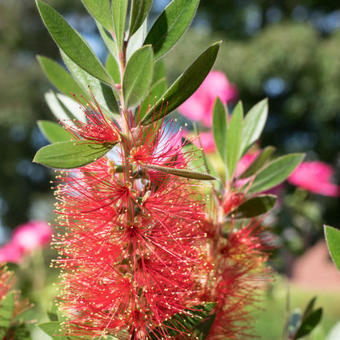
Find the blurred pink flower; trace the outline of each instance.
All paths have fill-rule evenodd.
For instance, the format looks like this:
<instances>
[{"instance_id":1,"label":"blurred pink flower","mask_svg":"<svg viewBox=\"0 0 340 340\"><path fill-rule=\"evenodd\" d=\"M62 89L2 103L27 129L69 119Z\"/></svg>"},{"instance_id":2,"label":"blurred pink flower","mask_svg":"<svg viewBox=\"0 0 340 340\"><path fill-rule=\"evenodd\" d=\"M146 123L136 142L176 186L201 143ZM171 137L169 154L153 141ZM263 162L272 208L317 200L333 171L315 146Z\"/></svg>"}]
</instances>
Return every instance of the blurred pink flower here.
<instances>
[{"instance_id":1,"label":"blurred pink flower","mask_svg":"<svg viewBox=\"0 0 340 340\"><path fill-rule=\"evenodd\" d=\"M19 263L22 259L23 255L23 252L19 246L11 241L0 249L0 263L9 262L15 263Z\"/></svg>"},{"instance_id":2,"label":"blurred pink flower","mask_svg":"<svg viewBox=\"0 0 340 340\"><path fill-rule=\"evenodd\" d=\"M314 161L310 162L304 162L292 173L288 179L289 182L293 184L309 191L315 193L327 196L340 197L340 186L331 183L331 177L333 176L334 172L333 168L329 165L326 164L319 161Z\"/></svg>"},{"instance_id":3,"label":"blurred pink flower","mask_svg":"<svg viewBox=\"0 0 340 340\"><path fill-rule=\"evenodd\" d=\"M188 118L195 121L199 121L203 124L209 127L212 125L212 120L213 108L216 98L219 97L224 104L236 98L238 93L236 87L230 83L224 73L217 71L211 71L205 80L196 92L185 102L179 107L179 111Z\"/></svg>"},{"instance_id":4,"label":"blurred pink flower","mask_svg":"<svg viewBox=\"0 0 340 340\"><path fill-rule=\"evenodd\" d=\"M40 247L46 245L50 242L52 233L52 229L46 222L42 221L33 221L20 225L16 228L13 234L11 241L0 249L0 262L11 262L16 263L20 262L22 258L25 253L29 253Z\"/></svg>"},{"instance_id":5,"label":"blurred pink flower","mask_svg":"<svg viewBox=\"0 0 340 340\"><path fill-rule=\"evenodd\" d=\"M238 163L236 168L235 175L237 177L241 175L251 164L255 159L259 153L261 151L257 151L249 153L248 153L243 156Z\"/></svg>"}]
</instances>

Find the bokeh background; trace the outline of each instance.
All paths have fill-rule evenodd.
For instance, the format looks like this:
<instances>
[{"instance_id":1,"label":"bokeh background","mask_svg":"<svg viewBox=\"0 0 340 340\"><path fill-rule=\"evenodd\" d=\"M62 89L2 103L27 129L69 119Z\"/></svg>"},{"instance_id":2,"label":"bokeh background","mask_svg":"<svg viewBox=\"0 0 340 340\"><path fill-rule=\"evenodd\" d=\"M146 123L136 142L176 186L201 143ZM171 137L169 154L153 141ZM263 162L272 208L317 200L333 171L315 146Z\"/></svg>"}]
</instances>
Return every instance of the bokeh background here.
<instances>
[{"instance_id":1,"label":"bokeh background","mask_svg":"<svg viewBox=\"0 0 340 340\"><path fill-rule=\"evenodd\" d=\"M265 97L269 98L270 114L261 142L261 146L274 145L280 154L291 152L306 152L308 160L320 160L331 165L335 169L334 183L340 182L340 6L337 0L202 0L197 16L191 28L176 47L166 58L168 78L172 81L208 44L223 39L223 44L215 69L223 71L236 87L246 109ZM53 119L43 98L50 86L37 62L36 55L41 54L60 61L58 50L42 24L33 0L0 0L0 222L0 246L8 241L15 226L31 220L39 219L53 221L53 198L49 182L53 176L52 172L31 162L35 152L47 142L38 129L36 121L40 119ZM287 184L283 188L282 207L273 218L272 232L277 236L277 250L272 253L271 264L280 275L278 282L269 292L264 304L269 313L259 313L258 331L262 339L278 339L285 319L285 301L287 294L285 277L294 278L294 265L323 238L322 224L340 226L339 199L310 193ZM46 249L44 258L37 260L36 254L17 270L21 280L19 284L26 295L36 302L39 313L49 306L46 299L42 302L42 296L50 296L55 290L48 285L56 279L56 272L47 268L53 251ZM79 0L52 0L48 1L63 14L75 28L80 31L103 60L106 56L106 50L100 39L94 23L87 15ZM340 318L340 309L333 305L334 297L340 302L340 289L329 291L327 287L312 286L308 291L293 285L292 305L303 305L307 299L315 293L320 295L320 304L324 303L327 313L319 334L325 334ZM155 18L169 1L165 0L154 0L153 13ZM48 281L36 282L35 278L38 274ZM310 267L317 273L320 268ZM37 272L30 270L34 264Z\"/></svg>"}]
</instances>

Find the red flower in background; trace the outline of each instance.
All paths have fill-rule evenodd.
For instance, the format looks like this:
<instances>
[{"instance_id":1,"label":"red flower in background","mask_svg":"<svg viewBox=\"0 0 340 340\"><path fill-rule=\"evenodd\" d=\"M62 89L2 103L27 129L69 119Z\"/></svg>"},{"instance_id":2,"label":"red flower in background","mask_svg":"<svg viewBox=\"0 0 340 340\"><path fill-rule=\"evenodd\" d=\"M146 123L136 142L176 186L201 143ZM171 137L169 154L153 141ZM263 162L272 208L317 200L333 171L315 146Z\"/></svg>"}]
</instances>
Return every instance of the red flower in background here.
<instances>
[{"instance_id":1,"label":"red flower in background","mask_svg":"<svg viewBox=\"0 0 340 340\"><path fill-rule=\"evenodd\" d=\"M334 170L331 166L326 164L319 161L313 161L309 162L304 162L289 176L288 181L293 184L309 191L315 193L327 196L340 197L340 186L332 183L331 179L334 174Z\"/></svg>"},{"instance_id":2,"label":"red flower in background","mask_svg":"<svg viewBox=\"0 0 340 340\"><path fill-rule=\"evenodd\" d=\"M230 83L225 75L219 71L211 71L205 80L196 92L184 103L179 108L179 112L191 120L198 121L208 127L212 126L212 122L213 108L217 97L219 97L224 104L237 98L238 92L235 86Z\"/></svg>"}]
</instances>

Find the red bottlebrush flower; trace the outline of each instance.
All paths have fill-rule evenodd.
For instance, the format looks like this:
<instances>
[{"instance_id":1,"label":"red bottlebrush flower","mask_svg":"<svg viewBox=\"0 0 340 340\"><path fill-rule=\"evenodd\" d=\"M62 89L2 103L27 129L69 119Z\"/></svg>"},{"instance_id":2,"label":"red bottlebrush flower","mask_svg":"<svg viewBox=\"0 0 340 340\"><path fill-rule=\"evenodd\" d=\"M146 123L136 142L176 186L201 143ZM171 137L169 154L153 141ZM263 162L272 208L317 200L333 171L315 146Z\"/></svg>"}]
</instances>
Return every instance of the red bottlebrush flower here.
<instances>
[{"instance_id":1,"label":"red bottlebrush flower","mask_svg":"<svg viewBox=\"0 0 340 340\"><path fill-rule=\"evenodd\" d=\"M262 290L264 282L263 280L267 270L264 265L267 258L266 252L260 237L263 230L258 221L254 220L240 229L231 231L226 239L219 243L219 249L215 249L214 260L214 267L211 274L215 279L212 285L208 284L205 298L217 303L215 310L216 316L214 323L207 339L212 340L237 339L247 339L252 337L251 332L251 310L249 307L254 304L258 298L258 293ZM207 282L213 282L208 279Z\"/></svg>"},{"instance_id":2,"label":"red bottlebrush flower","mask_svg":"<svg viewBox=\"0 0 340 340\"><path fill-rule=\"evenodd\" d=\"M83 139L91 141L98 143L116 143L119 139L119 129L115 122L105 116L97 102L93 96L93 103L87 101L87 105L80 104L83 111L85 115L87 122L83 122L78 120L73 120L72 122L64 121L62 123L65 129L71 133L76 139Z\"/></svg>"},{"instance_id":3,"label":"red bottlebrush flower","mask_svg":"<svg viewBox=\"0 0 340 340\"><path fill-rule=\"evenodd\" d=\"M144 164L175 164L181 168L186 166L180 143L176 149L166 137L165 132L149 131L138 132L131 147L127 141L123 141L121 155L122 163L122 173L112 166L113 162L105 158L82 168L77 172L62 172L58 178L60 182L57 193L58 202L57 206L59 234L55 238L54 243L60 254L56 264L63 269L62 281L63 293L60 298L60 304L69 320L66 332L73 335L83 335L100 336L106 334L113 334L124 340L126 335L131 339L147 339L147 334L160 325L173 314L182 312L189 307L202 303L198 298L201 284L200 273L206 262L202 249L204 235L201 229L201 223L204 217L203 206L195 201L195 186L187 180L168 175L156 184L152 175L133 171ZM138 144L139 138L144 138L143 146ZM163 337L167 338L166 330ZM132 150L127 154L126 149Z\"/></svg>"}]
</instances>

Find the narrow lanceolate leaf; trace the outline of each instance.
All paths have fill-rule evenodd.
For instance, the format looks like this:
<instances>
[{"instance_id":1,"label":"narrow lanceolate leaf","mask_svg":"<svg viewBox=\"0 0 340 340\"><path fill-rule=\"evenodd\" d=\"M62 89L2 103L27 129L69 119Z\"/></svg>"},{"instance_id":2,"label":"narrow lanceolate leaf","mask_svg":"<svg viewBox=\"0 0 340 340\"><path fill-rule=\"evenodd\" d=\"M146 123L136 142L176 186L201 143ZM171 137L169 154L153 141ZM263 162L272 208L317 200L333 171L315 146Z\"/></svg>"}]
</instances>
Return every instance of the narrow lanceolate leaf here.
<instances>
[{"instance_id":1,"label":"narrow lanceolate leaf","mask_svg":"<svg viewBox=\"0 0 340 340\"><path fill-rule=\"evenodd\" d=\"M252 144L258 140L262 132L266 122L268 114L268 100L264 99L253 107L246 116L244 120L243 129L242 144L241 148L243 153L247 151L247 150Z\"/></svg>"},{"instance_id":2,"label":"narrow lanceolate leaf","mask_svg":"<svg viewBox=\"0 0 340 340\"><path fill-rule=\"evenodd\" d=\"M199 0L173 0L165 9L158 19L156 20L145 40L145 44L151 44L153 47L156 59L161 57L172 48L184 33L193 19L196 11L199 4Z\"/></svg>"},{"instance_id":3,"label":"narrow lanceolate leaf","mask_svg":"<svg viewBox=\"0 0 340 340\"><path fill-rule=\"evenodd\" d=\"M58 124L53 122L41 120L39 122L38 120L38 125L41 131L48 140L52 143L67 141L71 141L72 135L62 127Z\"/></svg>"},{"instance_id":4,"label":"narrow lanceolate leaf","mask_svg":"<svg viewBox=\"0 0 340 340\"><path fill-rule=\"evenodd\" d=\"M114 0L112 3L112 9L113 19L114 29L116 37L119 50L122 51L122 48L124 40L125 30L126 20L128 5L128 0Z\"/></svg>"},{"instance_id":5,"label":"narrow lanceolate leaf","mask_svg":"<svg viewBox=\"0 0 340 340\"><path fill-rule=\"evenodd\" d=\"M259 195L261 196L254 197L248 200L241 204L238 208L231 212L232 215L239 219L244 218L252 218L266 213L271 210L274 206L276 202L277 198L275 195Z\"/></svg>"},{"instance_id":6,"label":"narrow lanceolate leaf","mask_svg":"<svg viewBox=\"0 0 340 340\"><path fill-rule=\"evenodd\" d=\"M229 179L232 178L236 168L236 166L241 156L242 139L243 125L243 107L241 102L239 102L234 111L231 119L228 125L227 133L227 137L226 146L227 144L226 152L226 156L225 156L227 168Z\"/></svg>"},{"instance_id":7,"label":"narrow lanceolate leaf","mask_svg":"<svg viewBox=\"0 0 340 340\"><path fill-rule=\"evenodd\" d=\"M88 44L78 32L72 28L62 16L54 9L46 3L40 0L36 0L37 6L44 23L49 32L56 43L64 53L78 65L90 74L100 80L112 86L112 80Z\"/></svg>"},{"instance_id":8,"label":"narrow lanceolate leaf","mask_svg":"<svg viewBox=\"0 0 340 340\"><path fill-rule=\"evenodd\" d=\"M147 16L150 10L152 4L152 0L132 0L131 12L130 21L130 26L129 35L132 36L139 28L143 23Z\"/></svg>"},{"instance_id":9,"label":"narrow lanceolate leaf","mask_svg":"<svg viewBox=\"0 0 340 340\"><path fill-rule=\"evenodd\" d=\"M293 339L294 340L301 339L310 334L315 327L319 324L322 318L323 311L322 308L318 308L310 313L309 314L306 318L302 320L302 322L297 331Z\"/></svg>"},{"instance_id":10,"label":"narrow lanceolate leaf","mask_svg":"<svg viewBox=\"0 0 340 340\"><path fill-rule=\"evenodd\" d=\"M117 45L113 38L113 35L106 30L99 22L96 22L98 30L106 46L109 51L116 59L117 60L119 60L119 56L118 49Z\"/></svg>"},{"instance_id":11,"label":"narrow lanceolate leaf","mask_svg":"<svg viewBox=\"0 0 340 340\"><path fill-rule=\"evenodd\" d=\"M213 325L216 317L216 314L212 314L214 315L210 315L203 321L198 325L195 327L194 331L195 339L200 340L205 340L208 336Z\"/></svg>"},{"instance_id":12,"label":"narrow lanceolate leaf","mask_svg":"<svg viewBox=\"0 0 340 340\"><path fill-rule=\"evenodd\" d=\"M115 58L112 54L109 53L106 61L106 65L105 65L108 72L113 79L116 84L121 84L121 78L119 66Z\"/></svg>"},{"instance_id":13,"label":"narrow lanceolate leaf","mask_svg":"<svg viewBox=\"0 0 340 340\"><path fill-rule=\"evenodd\" d=\"M324 226L325 235L329 251L333 260L333 261L340 272L340 231L337 229L333 227L329 226Z\"/></svg>"},{"instance_id":14,"label":"narrow lanceolate leaf","mask_svg":"<svg viewBox=\"0 0 340 340\"><path fill-rule=\"evenodd\" d=\"M154 65L154 70L152 84L153 84L160 80L161 79L166 78L166 69L165 64L163 60L158 60Z\"/></svg>"},{"instance_id":15,"label":"narrow lanceolate leaf","mask_svg":"<svg viewBox=\"0 0 340 340\"><path fill-rule=\"evenodd\" d=\"M260 192L271 188L279 184L285 180L303 160L304 154L297 153L295 154L289 154L276 159L270 163L258 173L251 187L249 192L252 193Z\"/></svg>"},{"instance_id":16,"label":"narrow lanceolate leaf","mask_svg":"<svg viewBox=\"0 0 340 340\"><path fill-rule=\"evenodd\" d=\"M112 18L110 1L108 0L81 0L88 11L94 18L97 21L110 32L113 32L113 25Z\"/></svg>"},{"instance_id":17,"label":"narrow lanceolate leaf","mask_svg":"<svg viewBox=\"0 0 340 340\"><path fill-rule=\"evenodd\" d=\"M275 151L276 150L273 146L268 146L258 155L250 165L239 177L240 179L247 178L253 175L263 167L270 158Z\"/></svg>"},{"instance_id":18,"label":"narrow lanceolate leaf","mask_svg":"<svg viewBox=\"0 0 340 340\"><path fill-rule=\"evenodd\" d=\"M37 152L33 160L33 162L41 164L51 168L64 169L68 169L77 168L95 161L103 156L113 148L114 144L101 144L84 141L75 141L61 142L49 145L42 148Z\"/></svg>"},{"instance_id":19,"label":"narrow lanceolate leaf","mask_svg":"<svg viewBox=\"0 0 340 340\"><path fill-rule=\"evenodd\" d=\"M71 73L83 90L87 95L87 97L93 100L92 95L98 103L101 108L106 113L118 113L119 109L117 101L114 95L111 87L99 81L99 80L92 76L81 68L68 57L65 53L60 53L67 67Z\"/></svg>"},{"instance_id":20,"label":"narrow lanceolate leaf","mask_svg":"<svg viewBox=\"0 0 340 340\"><path fill-rule=\"evenodd\" d=\"M219 98L217 98L215 102L214 108L213 111L213 127L212 127L215 144L218 151L223 161L225 161L226 150L227 134L227 123L226 112L225 108L223 104Z\"/></svg>"},{"instance_id":21,"label":"narrow lanceolate leaf","mask_svg":"<svg viewBox=\"0 0 340 340\"><path fill-rule=\"evenodd\" d=\"M49 92L45 94L45 99L49 108L57 120L64 121L69 121L75 118L76 117L73 117L71 113L62 105L53 91L49 91Z\"/></svg>"},{"instance_id":22,"label":"narrow lanceolate leaf","mask_svg":"<svg viewBox=\"0 0 340 340\"><path fill-rule=\"evenodd\" d=\"M164 95L149 111L145 116L142 122L143 126L149 124L155 119L160 119L177 108L197 90L207 76L214 64L220 47L220 42L218 42L209 47L206 51L202 53L190 67L174 82Z\"/></svg>"},{"instance_id":23,"label":"narrow lanceolate leaf","mask_svg":"<svg viewBox=\"0 0 340 340\"><path fill-rule=\"evenodd\" d=\"M163 325L154 329L150 330L148 335L150 340L156 340L161 339L167 337L171 337L183 335L189 336L195 334L195 328L199 326L202 322L208 319L212 315L210 315L216 304L214 303L206 303L208 304L193 307L190 309L186 310L182 313L175 314L169 319L163 323Z\"/></svg>"},{"instance_id":24,"label":"narrow lanceolate leaf","mask_svg":"<svg viewBox=\"0 0 340 340\"><path fill-rule=\"evenodd\" d=\"M10 292L1 300L0 301L0 328L5 330L9 328L11 324L12 319L14 310L14 293Z\"/></svg>"},{"instance_id":25,"label":"narrow lanceolate leaf","mask_svg":"<svg viewBox=\"0 0 340 340\"><path fill-rule=\"evenodd\" d=\"M64 68L57 63L51 59L43 56L38 56L38 60L47 77L54 86L61 92L69 96L75 95L79 98L84 95L84 91L80 87L78 84Z\"/></svg>"},{"instance_id":26,"label":"narrow lanceolate leaf","mask_svg":"<svg viewBox=\"0 0 340 340\"><path fill-rule=\"evenodd\" d=\"M165 78L163 78L154 83L150 90L150 92L144 100L140 107L139 111L137 114L138 116L138 113L141 120L145 115L149 108L153 106L157 100L159 100L166 91L167 89L167 83Z\"/></svg>"},{"instance_id":27,"label":"narrow lanceolate leaf","mask_svg":"<svg viewBox=\"0 0 340 340\"><path fill-rule=\"evenodd\" d=\"M216 180L217 178L209 174L202 173L200 172L192 171L184 169L178 169L169 167L154 165L144 165L145 168L154 170L173 175L186 178L198 180Z\"/></svg>"},{"instance_id":28,"label":"narrow lanceolate leaf","mask_svg":"<svg viewBox=\"0 0 340 340\"><path fill-rule=\"evenodd\" d=\"M144 45L144 42L147 34L148 26L148 20L147 17L141 26L133 35L129 37L129 39L126 50L126 59L129 60L134 53Z\"/></svg>"},{"instance_id":29,"label":"narrow lanceolate leaf","mask_svg":"<svg viewBox=\"0 0 340 340\"><path fill-rule=\"evenodd\" d=\"M126 107L129 108L137 105L144 99L151 84L153 72L153 52L151 46L148 45L141 48L134 53L128 62L125 71L123 81L123 92L125 104Z\"/></svg>"}]
</instances>

